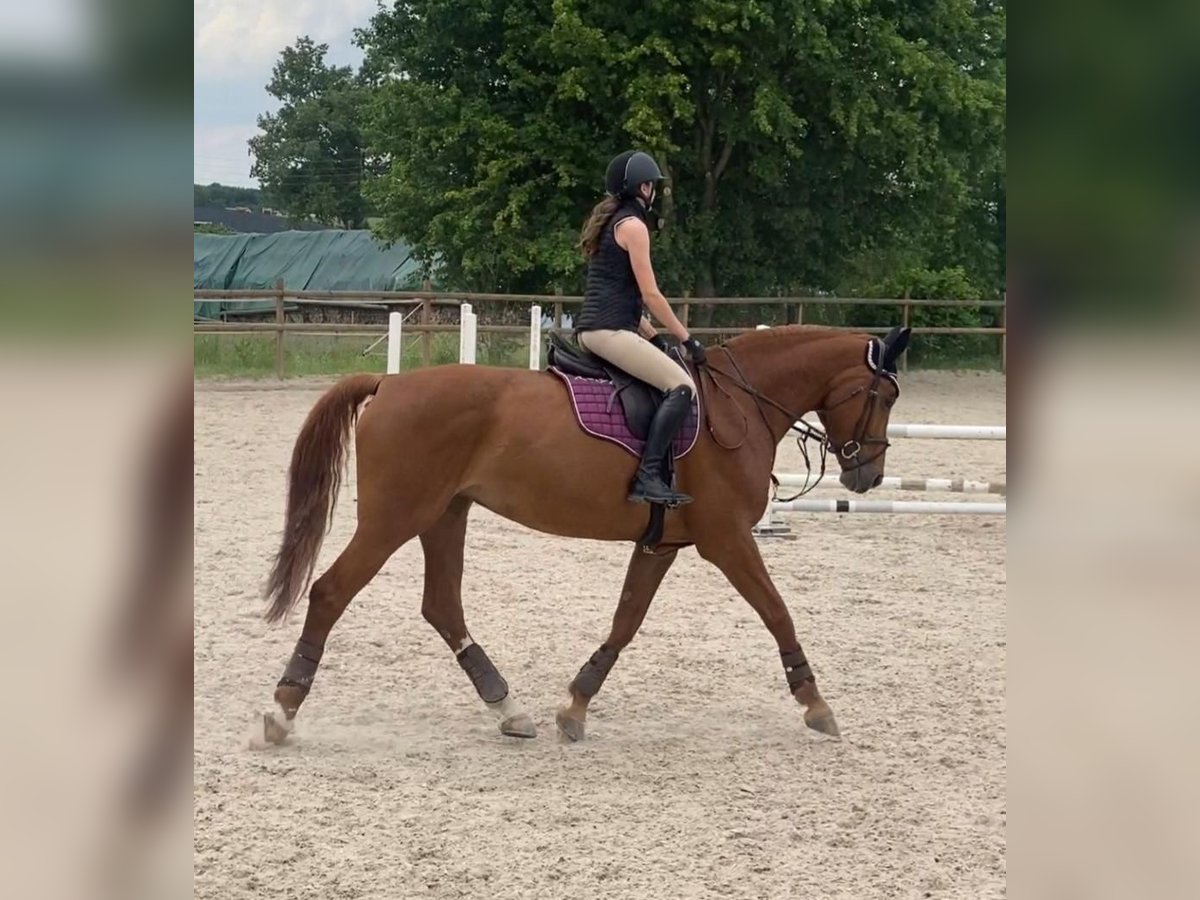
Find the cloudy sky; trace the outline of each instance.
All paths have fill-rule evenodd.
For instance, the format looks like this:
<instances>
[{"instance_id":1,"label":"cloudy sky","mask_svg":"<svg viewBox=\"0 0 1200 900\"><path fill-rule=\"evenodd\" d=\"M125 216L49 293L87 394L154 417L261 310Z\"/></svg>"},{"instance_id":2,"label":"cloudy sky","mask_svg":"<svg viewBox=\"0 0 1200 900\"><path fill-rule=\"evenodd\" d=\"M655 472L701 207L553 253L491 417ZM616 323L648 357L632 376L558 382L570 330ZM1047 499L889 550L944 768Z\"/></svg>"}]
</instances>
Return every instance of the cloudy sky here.
<instances>
[{"instance_id":1,"label":"cloudy sky","mask_svg":"<svg viewBox=\"0 0 1200 900\"><path fill-rule=\"evenodd\" d=\"M251 161L245 141L256 133L256 116L277 106L264 89L280 51L304 34L330 46L327 62L358 65L362 55L351 43L353 28L365 26L377 7L377 0L194 0L194 181L203 185L214 181L232 185L256 185L249 175Z\"/></svg>"}]
</instances>

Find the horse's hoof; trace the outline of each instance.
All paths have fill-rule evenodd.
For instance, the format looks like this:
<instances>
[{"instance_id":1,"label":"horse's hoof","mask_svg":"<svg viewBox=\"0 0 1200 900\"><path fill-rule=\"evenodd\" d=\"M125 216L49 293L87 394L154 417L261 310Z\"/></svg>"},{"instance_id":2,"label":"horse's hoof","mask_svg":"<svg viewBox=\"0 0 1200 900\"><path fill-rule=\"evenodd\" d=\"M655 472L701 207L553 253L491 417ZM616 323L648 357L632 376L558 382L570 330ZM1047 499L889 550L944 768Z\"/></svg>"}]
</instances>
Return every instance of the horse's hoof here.
<instances>
[{"instance_id":1,"label":"horse's hoof","mask_svg":"<svg viewBox=\"0 0 1200 900\"><path fill-rule=\"evenodd\" d=\"M263 736L265 741L271 744L279 745L285 741L292 730L293 721L285 719L281 722L272 711L263 714Z\"/></svg>"},{"instance_id":2,"label":"horse's hoof","mask_svg":"<svg viewBox=\"0 0 1200 900\"><path fill-rule=\"evenodd\" d=\"M503 735L521 738L536 738L536 728L531 718L525 714L519 714L501 721L499 728Z\"/></svg>"},{"instance_id":3,"label":"horse's hoof","mask_svg":"<svg viewBox=\"0 0 1200 900\"><path fill-rule=\"evenodd\" d=\"M582 741L585 737L586 730L584 721L571 717L563 709L556 713L556 723L561 736L572 743Z\"/></svg>"},{"instance_id":4,"label":"horse's hoof","mask_svg":"<svg viewBox=\"0 0 1200 900\"><path fill-rule=\"evenodd\" d=\"M809 710L805 712L804 719L807 726L819 732L840 739L840 731L833 714L829 707L823 709Z\"/></svg>"}]
</instances>

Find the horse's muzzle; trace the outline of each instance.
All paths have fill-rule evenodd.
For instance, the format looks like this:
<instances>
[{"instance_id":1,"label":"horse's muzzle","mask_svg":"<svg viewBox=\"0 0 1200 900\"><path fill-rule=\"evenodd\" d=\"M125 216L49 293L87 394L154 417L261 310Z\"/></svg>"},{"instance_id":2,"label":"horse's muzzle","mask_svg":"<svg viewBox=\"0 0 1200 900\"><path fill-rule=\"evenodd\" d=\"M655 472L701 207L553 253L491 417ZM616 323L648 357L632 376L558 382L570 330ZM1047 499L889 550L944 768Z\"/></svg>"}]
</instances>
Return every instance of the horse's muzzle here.
<instances>
[{"instance_id":1,"label":"horse's muzzle","mask_svg":"<svg viewBox=\"0 0 1200 900\"><path fill-rule=\"evenodd\" d=\"M840 483L851 492L862 494L880 485L884 478L882 471L872 464L841 472L839 479Z\"/></svg>"}]
</instances>

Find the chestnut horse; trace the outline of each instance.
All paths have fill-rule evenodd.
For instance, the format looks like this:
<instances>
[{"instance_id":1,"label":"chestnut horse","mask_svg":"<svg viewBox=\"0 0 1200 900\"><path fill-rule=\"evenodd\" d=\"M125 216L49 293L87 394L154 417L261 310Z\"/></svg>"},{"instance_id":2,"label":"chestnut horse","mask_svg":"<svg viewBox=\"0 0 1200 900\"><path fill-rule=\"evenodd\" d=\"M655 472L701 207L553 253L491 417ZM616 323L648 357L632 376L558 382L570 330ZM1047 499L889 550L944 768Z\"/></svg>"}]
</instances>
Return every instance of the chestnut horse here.
<instances>
[{"instance_id":1,"label":"chestnut horse","mask_svg":"<svg viewBox=\"0 0 1200 900\"><path fill-rule=\"evenodd\" d=\"M303 631L274 695L282 715L264 714L264 739L284 741L313 682L329 633L347 606L400 546L419 537L426 557L422 614L448 644L505 734L533 738L534 722L519 708L504 679L466 627L461 598L465 533L473 503L535 530L566 537L635 542L646 528L648 507L625 499L637 458L579 428L561 380L546 372L463 365L428 368L394 376L367 374L345 377L318 400L301 429L291 459L285 529L268 583L269 621L278 621L293 607L309 582L336 502L351 428L355 425L358 484L357 528L350 542L328 570L312 583ZM807 726L835 737L839 729L801 648L788 610L768 575L751 530L764 512L777 445L804 413L816 410L841 469L841 484L860 494L879 484L884 473L887 422L899 391L894 362L908 344L910 330L896 328L885 338L810 326L789 326L744 333L708 351L708 361L695 372L705 418L695 448L676 463L677 486L695 501L667 512L661 543L650 553L635 547L608 637L571 682L568 701L557 713L558 730L571 741L583 738L588 704L640 626L657 589L680 549L693 544L701 557L717 566L762 619L778 645L789 689L803 708Z\"/></svg>"}]
</instances>

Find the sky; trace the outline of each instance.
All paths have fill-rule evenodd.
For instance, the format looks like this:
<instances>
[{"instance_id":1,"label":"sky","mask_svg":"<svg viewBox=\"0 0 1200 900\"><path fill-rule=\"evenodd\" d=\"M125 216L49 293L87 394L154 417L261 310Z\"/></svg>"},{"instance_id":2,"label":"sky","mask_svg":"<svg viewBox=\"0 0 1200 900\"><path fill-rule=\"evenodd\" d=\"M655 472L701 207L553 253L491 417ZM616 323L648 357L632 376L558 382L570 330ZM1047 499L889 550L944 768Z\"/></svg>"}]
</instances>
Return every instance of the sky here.
<instances>
[{"instance_id":1,"label":"sky","mask_svg":"<svg viewBox=\"0 0 1200 900\"><path fill-rule=\"evenodd\" d=\"M362 53L352 45L353 28L366 26L377 7L377 0L194 0L194 182L202 184L217 182L230 185L258 186L249 174L251 160L246 141L257 132L256 119L260 113L276 110L277 102L264 91L280 51L304 34L329 45L327 63L359 65Z\"/></svg>"}]
</instances>

